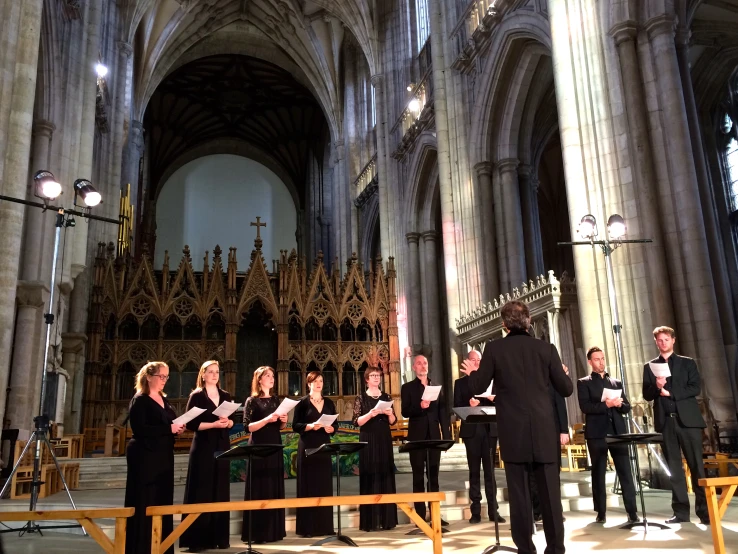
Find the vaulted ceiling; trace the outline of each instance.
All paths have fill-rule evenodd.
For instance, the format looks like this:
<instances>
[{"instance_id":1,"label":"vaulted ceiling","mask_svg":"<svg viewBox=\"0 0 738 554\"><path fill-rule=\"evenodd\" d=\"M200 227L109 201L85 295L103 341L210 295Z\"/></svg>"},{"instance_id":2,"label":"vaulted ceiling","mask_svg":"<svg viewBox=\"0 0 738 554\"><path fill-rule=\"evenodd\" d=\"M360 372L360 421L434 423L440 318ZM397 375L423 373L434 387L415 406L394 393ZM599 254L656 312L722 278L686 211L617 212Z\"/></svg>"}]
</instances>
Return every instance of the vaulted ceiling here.
<instances>
[{"instance_id":1,"label":"vaulted ceiling","mask_svg":"<svg viewBox=\"0 0 738 554\"><path fill-rule=\"evenodd\" d=\"M155 198L166 170L190 150L223 138L242 141L259 150L265 157L273 160L286 171L297 188L301 205L305 201L304 187L311 155L321 161L328 134L327 123L318 103L310 91L285 70L272 63L252 57L237 55L217 55L197 59L181 67L166 77L153 94L147 108L144 123L150 146L151 196Z\"/></svg>"}]
</instances>

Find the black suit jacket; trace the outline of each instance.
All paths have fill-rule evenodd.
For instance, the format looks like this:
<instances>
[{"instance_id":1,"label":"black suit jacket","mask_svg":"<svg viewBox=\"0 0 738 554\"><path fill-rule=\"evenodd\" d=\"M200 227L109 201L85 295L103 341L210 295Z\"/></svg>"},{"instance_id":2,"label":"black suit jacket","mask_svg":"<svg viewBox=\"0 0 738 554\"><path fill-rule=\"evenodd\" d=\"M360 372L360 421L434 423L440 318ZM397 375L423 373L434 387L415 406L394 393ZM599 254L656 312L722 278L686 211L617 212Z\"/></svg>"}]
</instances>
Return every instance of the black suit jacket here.
<instances>
[{"instance_id":1,"label":"black suit jacket","mask_svg":"<svg viewBox=\"0 0 738 554\"><path fill-rule=\"evenodd\" d=\"M605 438L610 432L609 420L612 419L614 428L616 434L622 434L628 431L622 414L628 413L631 407L625 394L621 392L623 402L620 408L608 408L605 403L601 401L602 393L598 381L600 380L606 389L623 390L621 381L607 375L603 378L594 373L586 377L579 379L577 383L578 398L580 409L585 415L585 439L598 439Z\"/></svg>"},{"instance_id":2,"label":"black suit jacket","mask_svg":"<svg viewBox=\"0 0 738 554\"><path fill-rule=\"evenodd\" d=\"M502 459L506 462L517 463L558 463L560 459L560 447L558 441L551 438L559 434L549 388L549 382L562 397L569 397L573 392L573 384L564 371L556 346L532 337L524 332L512 332L504 339L487 342L479 369L470 375L470 389L475 395L484 392L491 379L495 379L498 432Z\"/></svg>"},{"instance_id":3,"label":"black suit jacket","mask_svg":"<svg viewBox=\"0 0 738 554\"><path fill-rule=\"evenodd\" d=\"M428 409L422 409L420 405L425 386L417 378L401 386L401 412L404 417L409 419L407 440L442 439L450 439L450 419L445 406L443 389L436 401L431 402ZM435 384L428 380L429 384Z\"/></svg>"},{"instance_id":4,"label":"black suit jacket","mask_svg":"<svg viewBox=\"0 0 738 554\"><path fill-rule=\"evenodd\" d=\"M549 392L556 420L555 422L557 426L559 434L568 434L569 432L568 417L566 403L563 396L561 396L549 383Z\"/></svg>"},{"instance_id":5,"label":"black suit jacket","mask_svg":"<svg viewBox=\"0 0 738 554\"><path fill-rule=\"evenodd\" d=\"M669 391L672 399L676 405L676 410L681 424L686 427L699 428L705 428L706 424L700 412L696 397L701 391L700 377L696 363L692 358L672 354L669 358L673 361L670 365L671 376L667 378L665 389ZM656 379L648 364L644 364L642 393L645 400L654 402L654 423L656 432L662 432L665 424L667 415L664 411L660 399L660 391L656 385ZM659 362L659 358L655 358L652 362Z\"/></svg>"},{"instance_id":6,"label":"black suit jacket","mask_svg":"<svg viewBox=\"0 0 738 554\"><path fill-rule=\"evenodd\" d=\"M469 402L474 395L469 388L469 377L463 377L456 380L454 384L454 407L470 407ZM497 435L497 424L470 424L462 421L459 436L462 438L472 438L476 433L476 428L480 425L484 426L488 434L495 436ZM494 403L485 398L477 398L480 402L480 406L493 406Z\"/></svg>"}]
</instances>

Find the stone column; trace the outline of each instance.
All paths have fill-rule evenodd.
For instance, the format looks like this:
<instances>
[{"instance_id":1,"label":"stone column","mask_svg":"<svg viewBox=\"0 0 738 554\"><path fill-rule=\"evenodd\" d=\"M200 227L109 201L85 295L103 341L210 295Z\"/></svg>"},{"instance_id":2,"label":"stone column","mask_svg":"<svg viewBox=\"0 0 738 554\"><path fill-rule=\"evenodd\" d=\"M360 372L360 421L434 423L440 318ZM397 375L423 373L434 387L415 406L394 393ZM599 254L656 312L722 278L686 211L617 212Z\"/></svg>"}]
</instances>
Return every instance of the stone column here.
<instances>
[{"instance_id":1,"label":"stone column","mask_svg":"<svg viewBox=\"0 0 738 554\"><path fill-rule=\"evenodd\" d=\"M437 233L433 231L427 231L422 234L425 246L426 286L424 292L428 309L427 317L429 322L429 335L424 336L430 345L429 372L431 379L436 383L440 384L444 383L443 370L443 362L444 352L442 334L442 327L445 323L441 319L441 312L438 279L438 264L436 247Z\"/></svg>"},{"instance_id":2,"label":"stone column","mask_svg":"<svg viewBox=\"0 0 738 554\"><path fill-rule=\"evenodd\" d=\"M344 267L346 261L350 255L350 237L351 229L349 229L348 202L347 197L349 192L348 188L344 140L339 138L334 144L336 155L336 170L334 173L335 182L337 183L337 204L338 202L336 229L337 237L336 250L338 251L339 267Z\"/></svg>"},{"instance_id":3,"label":"stone column","mask_svg":"<svg viewBox=\"0 0 738 554\"><path fill-rule=\"evenodd\" d=\"M414 354L421 353L425 353L425 347L430 341L431 325L429 313L428 297L427 293L428 289L428 273L429 269L426 262L426 247L425 240L419 242L419 255L420 279L421 287L418 293L419 300L421 307L421 314L423 343L421 343L422 352L416 350L416 345L412 345Z\"/></svg>"},{"instance_id":4,"label":"stone column","mask_svg":"<svg viewBox=\"0 0 738 554\"><path fill-rule=\"evenodd\" d=\"M526 269L528 278L532 279L545 273L542 250L541 235L538 201L538 179L532 175L532 168L528 165L521 165L518 169L518 175L520 191L520 198L524 236Z\"/></svg>"},{"instance_id":5,"label":"stone column","mask_svg":"<svg viewBox=\"0 0 738 554\"><path fill-rule=\"evenodd\" d=\"M137 222L140 216L143 203L140 197L139 180L141 161L144 154L144 130L142 122L131 119L129 130L127 144L123 154L122 167L122 184L131 184L131 195L129 200L134 207L134 233L138 232L138 227Z\"/></svg>"},{"instance_id":6,"label":"stone column","mask_svg":"<svg viewBox=\"0 0 738 554\"><path fill-rule=\"evenodd\" d=\"M704 384L703 395L710 400L712 412L718 420L725 421L735 415L734 403L728 378L727 363L706 234L684 97L674 41L674 18L670 16L659 16L648 21L645 26L651 47L654 63L658 70L655 74L666 152L667 176L661 180L660 203L664 220L670 223L664 237L665 243L671 245L672 250L667 257L672 275L680 277L672 286L673 296L682 352L697 356ZM679 211L675 211L674 198L679 200Z\"/></svg>"},{"instance_id":7,"label":"stone column","mask_svg":"<svg viewBox=\"0 0 738 554\"><path fill-rule=\"evenodd\" d=\"M521 210L519 186L517 168L520 162L512 157L497 161L496 165L500 173L500 187L503 205L504 243L504 250L508 265L508 272L502 279L502 288L507 291L511 291L515 287L519 287L526 279L524 234Z\"/></svg>"},{"instance_id":8,"label":"stone column","mask_svg":"<svg viewBox=\"0 0 738 554\"><path fill-rule=\"evenodd\" d=\"M416 345L422 345L424 341L421 294L422 290L421 285L420 256L419 258L419 233L412 232L406 234L408 249L408 266L409 300L410 326L412 331L411 340L414 349Z\"/></svg>"},{"instance_id":9,"label":"stone column","mask_svg":"<svg viewBox=\"0 0 738 554\"><path fill-rule=\"evenodd\" d=\"M0 85L3 91L0 104L0 193L17 198L25 198L28 184L28 175L39 46L41 31L42 0L26 0L22 2L3 2L5 18L3 23L2 56L0 63ZM24 214L24 206L9 202L0 202L0 281L0 415L5 412L11 348L14 328L16 293Z\"/></svg>"},{"instance_id":10,"label":"stone column","mask_svg":"<svg viewBox=\"0 0 738 554\"><path fill-rule=\"evenodd\" d=\"M497 254L495 220L495 211L492 180L493 164L489 162L482 162L474 166L477 175L480 200L478 210L482 225L482 240L478 241L482 244L481 258L483 262L485 280L483 301L487 302L497 297L500 293Z\"/></svg>"},{"instance_id":11,"label":"stone column","mask_svg":"<svg viewBox=\"0 0 738 554\"><path fill-rule=\"evenodd\" d=\"M62 337L63 341L62 354L63 352L62 364L67 370L64 404L60 404L61 396L58 400L57 407L64 406L64 420L66 433L81 433L81 418L84 387L85 346L87 342L87 335L83 333L65 333Z\"/></svg>"},{"instance_id":12,"label":"stone column","mask_svg":"<svg viewBox=\"0 0 738 554\"><path fill-rule=\"evenodd\" d=\"M387 132L387 125L385 105L385 80L384 75L379 74L371 76L371 83L375 90L376 128L378 179L379 213L383 215L379 217L381 252L384 264L392 254L390 247L390 210L387 154L385 146L385 136Z\"/></svg>"}]
</instances>

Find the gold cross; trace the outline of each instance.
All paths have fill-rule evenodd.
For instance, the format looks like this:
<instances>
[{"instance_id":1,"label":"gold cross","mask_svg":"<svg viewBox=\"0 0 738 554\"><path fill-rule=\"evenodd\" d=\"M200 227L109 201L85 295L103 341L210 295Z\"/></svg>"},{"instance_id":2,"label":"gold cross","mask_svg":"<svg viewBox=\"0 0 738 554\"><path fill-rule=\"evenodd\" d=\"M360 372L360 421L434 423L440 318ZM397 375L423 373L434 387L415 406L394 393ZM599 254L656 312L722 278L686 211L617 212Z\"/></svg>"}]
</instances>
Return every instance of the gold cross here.
<instances>
[{"instance_id":1,"label":"gold cross","mask_svg":"<svg viewBox=\"0 0 738 554\"><path fill-rule=\"evenodd\" d=\"M263 222L265 223L260 222L260 216L256 216L256 222L251 222L250 224L251 226L255 226L257 229L257 239L260 239L260 227L266 227L267 223Z\"/></svg>"}]
</instances>

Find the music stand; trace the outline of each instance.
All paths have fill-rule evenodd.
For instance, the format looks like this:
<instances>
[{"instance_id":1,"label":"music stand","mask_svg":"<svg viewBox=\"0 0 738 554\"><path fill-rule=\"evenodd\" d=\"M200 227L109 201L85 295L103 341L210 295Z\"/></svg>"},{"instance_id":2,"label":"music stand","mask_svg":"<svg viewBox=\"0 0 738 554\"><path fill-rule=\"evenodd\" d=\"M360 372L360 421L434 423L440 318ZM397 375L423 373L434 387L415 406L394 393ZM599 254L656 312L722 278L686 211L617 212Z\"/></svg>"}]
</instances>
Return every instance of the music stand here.
<instances>
[{"instance_id":1,"label":"music stand","mask_svg":"<svg viewBox=\"0 0 738 554\"><path fill-rule=\"evenodd\" d=\"M495 436L496 434L496 413L485 413L482 406L476 407L465 407L453 408L454 413L460 417L465 423L472 424L493 424L495 427ZM518 548L501 545L499 535L499 521L494 513L495 544L486 548L482 554L491 554L495 552L509 552L518 553ZM496 479L494 475L494 454L490 449L490 454L492 458L493 488L494 502L496 503L497 490ZM488 506L488 512L494 509L494 506ZM536 533L535 522L533 532Z\"/></svg>"},{"instance_id":2,"label":"music stand","mask_svg":"<svg viewBox=\"0 0 738 554\"><path fill-rule=\"evenodd\" d=\"M355 453L367 446L368 442L336 442L334 443L326 443L317 448L305 449L306 456L320 454L336 455L336 472L337 496L341 495L340 482L340 456ZM320 546L329 542L336 541L342 542L346 545L356 547L356 543L349 537L342 534L341 515L341 507L339 503L337 507L338 529L337 534L326 537L318 541L310 546Z\"/></svg>"},{"instance_id":3,"label":"music stand","mask_svg":"<svg viewBox=\"0 0 738 554\"><path fill-rule=\"evenodd\" d=\"M253 500L252 477L252 458L264 458L275 454L285 448L280 444L246 444L248 445L237 446L224 452L216 452L214 457L218 460L226 460L228 461L246 459L248 466L248 480L249 500ZM261 554L257 551L252 549L252 542L251 538L252 532L252 514L253 510L248 510L248 549L237 554Z\"/></svg>"},{"instance_id":4,"label":"music stand","mask_svg":"<svg viewBox=\"0 0 738 554\"><path fill-rule=\"evenodd\" d=\"M442 439L440 440L422 440L408 441L399 447L398 452L403 453L405 452L410 453L415 451L424 450L426 458L426 471L430 479L430 450L437 450L440 452L444 452L451 448L455 441ZM423 531L418 528L406 533L408 535L413 535L424 534ZM442 527L441 532L443 533L448 532L448 529Z\"/></svg>"},{"instance_id":5,"label":"music stand","mask_svg":"<svg viewBox=\"0 0 738 554\"><path fill-rule=\"evenodd\" d=\"M623 524L618 528L630 530L636 527L643 526L646 533L649 525L659 529L671 529L667 525L659 523L648 523L643 492L643 487L640 478L640 469L637 450L637 444L663 443L663 435L659 433L628 433L618 435L607 435L606 440L607 444L623 444L633 447L633 454L636 470L636 474L635 478L638 484L638 489L643 517L643 521Z\"/></svg>"}]
</instances>

